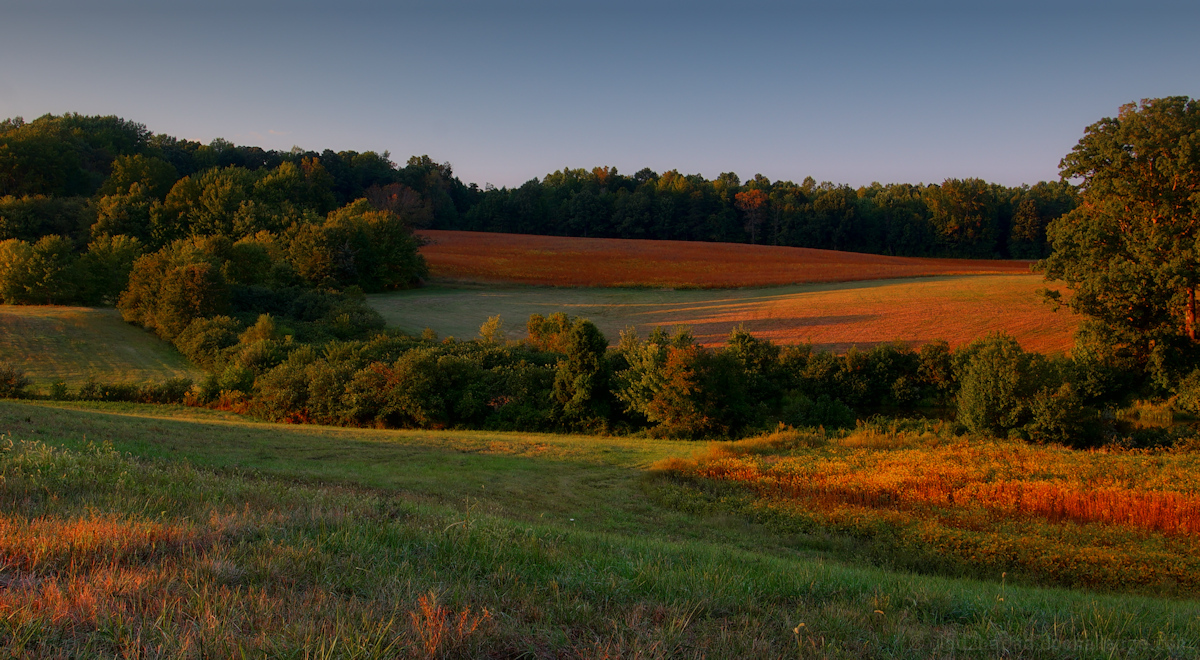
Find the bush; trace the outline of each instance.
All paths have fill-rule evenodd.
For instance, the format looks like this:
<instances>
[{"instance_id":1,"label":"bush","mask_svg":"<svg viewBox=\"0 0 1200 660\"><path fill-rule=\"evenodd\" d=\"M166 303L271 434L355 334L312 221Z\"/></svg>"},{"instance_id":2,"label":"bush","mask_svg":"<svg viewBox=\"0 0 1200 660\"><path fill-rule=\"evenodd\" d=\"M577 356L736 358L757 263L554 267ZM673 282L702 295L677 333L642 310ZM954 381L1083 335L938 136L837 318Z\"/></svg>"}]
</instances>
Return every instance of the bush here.
<instances>
[{"instance_id":1,"label":"bush","mask_svg":"<svg viewBox=\"0 0 1200 660\"><path fill-rule=\"evenodd\" d=\"M1171 406L1173 410L1192 416L1200 416L1200 369L1197 369L1181 380L1175 387L1175 394L1171 401Z\"/></svg>"},{"instance_id":2,"label":"bush","mask_svg":"<svg viewBox=\"0 0 1200 660\"><path fill-rule=\"evenodd\" d=\"M89 379L80 389L77 395L77 400L88 401L121 402L140 402L142 393L140 385L131 384L100 383L93 379Z\"/></svg>"},{"instance_id":3,"label":"bush","mask_svg":"<svg viewBox=\"0 0 1200 660\"><path fill-rule=\"evenodd\" d=\"M986 433L1003 436L1012 430L1023 426L1030 418L1030 399L1045 386L1044 359L1039 355L1025 352L1014 338L1003 334L995 334L964 347L955 356L955 372L959 386L957 398L957 419L974 433Z\"/></svg>"},{"instance_id":4,"label":"bush","mask_svg":"<svg viewBox=\"0 0 1200 660\"><path fill-rule=\"evenodd\" d=\"M147 385L143 388L141 400L146 403L173 404L183 403L194 384L190 378L173 378L160 383Z\"/></svg>"},{"instance_id":5,"label":"bush","mask_svg":"<svg viewBox=\"0 0 1200 660\"><path fill-rule=\"evenodd\" d=\"M1030 439L1039 442L1055 442L1077 447L1089 446L1097 443L1099 438L1097 414L1084 406L1083 401L1075 387L1069 383L1065 383L1057 389L1045 388L1037 393L1029 403L1030 419L1024 428Z\"/></svg>"},{"instance_id":6,"label":"bush","mask_svg":"<svg viewBox=\"0 0 1200 660\"><path fill-rule=\"evenodd\" d=\"M0 398L21 398L26 396L26 389L31 383L31 381L24 372L19 370L11 365L4 363L0 363Z\"/></svg>"},{"instance_id":7,"label":"bush","mask_svg":"<svg viewBox=\"0 0 1200 660\"><path fill-rule=\"evenodd\" d=\"M785 395L780 413L780 421L786 425L799 428L812 427L839 428L853 428L856 423L856 416L853 410L838 399L833 399L826 395L819 395L815 401L797 391L793 391Z\"/></svg>"},{"instance_id":8,"label":"bush","mask_svg":"<svg viewBox=\"0 0 1200 660\"><path fill-rule=\"evenodd\" d=\"M223 349L237 344L242 327L241 323L227 316L214 316L216 317L195 319L175 338L173 343L180 352L191 361L205 369L213 369Z\"/></svg>"}]
</instances>

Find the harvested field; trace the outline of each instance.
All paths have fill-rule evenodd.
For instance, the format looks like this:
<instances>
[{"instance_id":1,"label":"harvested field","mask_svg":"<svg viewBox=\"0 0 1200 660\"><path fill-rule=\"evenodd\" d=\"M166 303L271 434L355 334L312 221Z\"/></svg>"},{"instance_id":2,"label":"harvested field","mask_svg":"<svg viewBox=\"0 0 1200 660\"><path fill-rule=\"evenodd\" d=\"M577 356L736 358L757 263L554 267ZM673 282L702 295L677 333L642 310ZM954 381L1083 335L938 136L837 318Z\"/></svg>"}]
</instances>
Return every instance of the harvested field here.
<instances>
[{"instance_id":1,"label":"harvested field","mask_svg":"<svg viewBox=\"0 0 1200 660\"><path fill-rule=\"evenodd\" d=\"M896 257L816 249L721 243L557 237L476 232L426 230L419 233L431 242L421 249L435 280L459 282L506 283L575 287L644 287L729 288L854 281L945 275L1028 273L1030 262Z\"/></svg>"},{"instance_id":2,"label":"harvested field","mask_svg":"<svg viewBox=\"0 0 1200 660\"><path fill-rule=\"evenodd\" d=\"M415 334L427 327L445 335L472 339L486 318L499 314L506 322L510 338L521 338L528 315L563 312L593 320L614 344L623 328L634 326L643 337L655 326L689 325L700 342L710 346L722 343L731 329L742 323L754 335L784 344L809 342L823 349L836 351L894 341L918 345L942 338L957 346L995 331L1004 331L1016 337L1026 349L1046 353L1068 350L1079 318L1065 310L1054 312L1036 296L1043 279L1032 274L934 277L894 280L727 290L573 289L543 287L430 286L417 290L368 296L369 302L393 325Z\"/></svg>"},{"instance_id":3,"label":"harvested field","mask_svg":"<svg viewBox=\"0 0 1200 660\"><path fill-rule=\"evenodd\" d=\"M117 310L75 307L35 306L0 306L0 360L25 371L36 384L43 386L59 379L75 387L90 378L108 382L155 382L177 377L197 378L201 373L170 345L147 332L124 322Z\"/></svg>"}]
</instances>

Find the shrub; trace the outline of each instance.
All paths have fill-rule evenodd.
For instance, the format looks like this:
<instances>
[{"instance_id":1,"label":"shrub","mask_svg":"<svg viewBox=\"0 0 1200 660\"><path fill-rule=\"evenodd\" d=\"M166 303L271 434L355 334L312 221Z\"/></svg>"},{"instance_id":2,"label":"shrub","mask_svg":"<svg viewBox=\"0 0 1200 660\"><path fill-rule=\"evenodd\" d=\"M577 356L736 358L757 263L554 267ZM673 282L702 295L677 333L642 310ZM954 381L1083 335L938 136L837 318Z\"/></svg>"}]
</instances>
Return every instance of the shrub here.
<instances>
[{"instance_id":1,"label":"shrub","mask_svg":"<svg viewBox=\"0 0 1200 660\"><path fill-rule=\"evenodd\" d=\"M854 428L856 421L856 416L853 410L838 399L833 399L825 394L818 396L815 401L798 391L792 391L784 396L780 414L780 421L787 425L799 428L810 427L841 428Z\"/></svg>"},{"instance_id":2,"label":"shrub","mask_svg":"<svg viewBox=\"0 0 1200 660\"><path fill-rule=\"evenodd\" d=\"M180 352L194 363L206 369L212 369L218 360L222 350L237 344L242 327L241 323L227 316L214 316L216 317L194 319L172 342Z\"/></svg>"},{"instance_id":3,"label":"shrub","mask_svg":"<svg viewBox=\"0 0 1200 660\"><path fill-rule=\"evenodd\" d=\"M1096 413L1085 407L1083 401L1075 387L1069 383L1064 383L1058 389L1044 388L1033 397L1029 404L1030 421L1023 427L1030 439L1039 442L1055 442L1078 447L1095 444L1099 437Z\"/></svg>"},{"instance_id":4,"label":"shrub","mask_svg":"<svg viewBox=\"0 0 1200 660\"><path fill-rule=\"evenodd\" d=\"M77 395L77 400L90 401L119 402L140 402L142 398L142 388L136 384L102 383L90 378L80 389Z\"/></svg>"},{"instance_id":5,"label":"shrub","mask_svg":"<svg viewBox=\"0 0 1200 660\"><path fill-rule=\"evenodd\" d=\"M314 350L310 347L303 347L289 354L287 359L261 376L257 382L256 404L263 415L271 419L283 419L302 414L307 415L309 376L306 369L317 360Z\"/></svg>"},{"instance_id":6,"label":"shrub","mask_svg":"<svg viewBox=\"0 0 1200 660\"><path fill-rule=\"evenodd\" d=\"M1011 430L1023 426L1030 418L1030 398L1044 386L1044 359L1039 355L1025 352L1015 339L1003 334L995 334L962 348L955 356L955 372L959 385L957 400L957 417L972 432L1005 435Z\"/></svg>"},{"instance_id":7,"label":"shrub","mask_svg":"<svg viewBox=\"0 0 1200 660\"><path fill-rule=\"evenodd\" d=\"M26 388L31 384L31 380L26 375L26 374L13 366L5 363L0 363L0 398L21 398L26 396Z\"/></svg>"},{"instance_id":8,"label":"shrub","mask_svg":"<svg viewBox=\"0 0 1200 660\"><path fill-rule=\"evenodd\" d=\"M1193 416L1200 416L1200 369L1197 369L1181 380L1175 387L1175 394L1171 401L1171 407L1176 411Z\"/></svg>"},{"instance_id":9,"label":"shrub","mask_svg":"<svg viewBox=\"0 0 1200 660\"><path fill-rule=\"evenodd\" d=\"M67 385L63 380L60 379L53 382L50 387L49 393L52 400L59 401L70 400L70 394Z\"/></svg>"}]
</instances>

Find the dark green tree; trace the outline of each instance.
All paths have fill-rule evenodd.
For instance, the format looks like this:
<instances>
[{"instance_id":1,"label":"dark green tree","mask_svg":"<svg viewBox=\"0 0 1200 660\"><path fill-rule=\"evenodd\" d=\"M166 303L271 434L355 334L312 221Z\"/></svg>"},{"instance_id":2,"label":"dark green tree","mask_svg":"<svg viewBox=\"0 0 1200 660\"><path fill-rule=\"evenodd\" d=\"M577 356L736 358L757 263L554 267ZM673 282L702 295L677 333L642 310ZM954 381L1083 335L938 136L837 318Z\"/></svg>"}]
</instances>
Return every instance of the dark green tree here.
<instances>
[{"instance_id":1,"label":"dark green tree","mask_svg":"<svg viewBox=\"0 0 1200 660\"><path fill-rule=\"evenodd\" d=\"M1049 224L1048 233L1054 251L1038 265L1048 280L1064 281L1072 291L1065 304L1099 324L1113 346L1124 349L1144 363L1167 346L1188 347L1196 342L1196 289L1200 279L1200 102L1182 96L1148 100L1122 106L1116 118L1106 118L1086 128L1084 136L1060 164L1062 177L1080 180L1080 205L1074 210ZM1058 291L1052 291L1050 297L1062 300Z\"/></svg>"}]
</instances>

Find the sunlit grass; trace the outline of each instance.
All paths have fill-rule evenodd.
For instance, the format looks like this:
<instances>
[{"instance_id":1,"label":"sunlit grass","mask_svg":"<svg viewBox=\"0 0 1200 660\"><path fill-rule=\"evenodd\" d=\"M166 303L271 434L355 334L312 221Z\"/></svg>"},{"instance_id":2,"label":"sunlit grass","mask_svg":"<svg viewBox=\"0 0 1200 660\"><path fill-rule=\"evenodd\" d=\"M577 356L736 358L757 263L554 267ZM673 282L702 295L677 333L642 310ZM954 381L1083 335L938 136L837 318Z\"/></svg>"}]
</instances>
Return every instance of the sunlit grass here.
<instances>
[{"instance_id":1,"label":"sunlit grass","mask_svg":"<svg viewBox=\"0 0 1200 660\"><path fill-rule=\"evenodd\" d=\"M816 249L725 243L585 238L435 230L419 232L430 242L421 249L434 278L458 281L580 287L640 287L731 288L826 282L840 282L939 275L995 273L1028 273L1028 261L1015 261L898 257Z\"/></svg>"}]
</instances>

